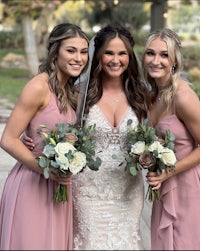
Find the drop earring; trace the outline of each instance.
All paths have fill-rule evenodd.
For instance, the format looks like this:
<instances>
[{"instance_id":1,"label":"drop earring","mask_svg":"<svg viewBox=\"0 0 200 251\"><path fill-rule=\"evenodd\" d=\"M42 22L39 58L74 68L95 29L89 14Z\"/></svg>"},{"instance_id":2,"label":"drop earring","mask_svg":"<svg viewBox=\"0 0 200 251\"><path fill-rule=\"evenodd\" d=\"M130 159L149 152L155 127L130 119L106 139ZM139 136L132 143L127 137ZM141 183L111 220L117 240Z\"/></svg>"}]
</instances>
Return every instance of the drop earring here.
<instances>
[{"instance_id":1,"label":"drop earring","mask_svg":"<svg viewBox=\"0 0 200 251\"><path fill-rule=\"evenodd\" d=\"M175 71L175 65L173 65L171 71L172 75L174 75Z\"/></svg>"}]
</instances>

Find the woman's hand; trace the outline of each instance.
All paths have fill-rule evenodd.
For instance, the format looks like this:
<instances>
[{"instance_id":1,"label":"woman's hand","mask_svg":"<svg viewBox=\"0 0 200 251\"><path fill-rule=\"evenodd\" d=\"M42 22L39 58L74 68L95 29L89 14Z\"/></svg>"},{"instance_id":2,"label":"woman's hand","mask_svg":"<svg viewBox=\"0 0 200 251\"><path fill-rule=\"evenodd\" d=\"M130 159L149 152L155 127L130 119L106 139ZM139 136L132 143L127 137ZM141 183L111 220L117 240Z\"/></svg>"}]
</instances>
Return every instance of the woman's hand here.
<instances>
[{"instance_id":1,"label":"woman's hand","mask_svg":"<svg viewBox=\"0 0 200 251\"><path fill-rule=\"evenodd\" d=\"M159 190L161 186L162 182L169 178L172 175L170 175L168 170L166 169L167 170L163 170L163 171L159 176L156 172L152 172L148 171L146 176L148 184L152 187L153 190Z\"/></svg>"},{"instance_id":2,"label":"woman's hand","mask_svg":"<svg viewBox=\"0 0 200 251\"><path fill-rule=\"evenodd\" d=\"M68 177L62 177L59 173L59 171L54 168L50 168L49 177L51 180L55 180L54 181L64 185L66 185L70 183L70 180L72 173L70 173L66 176Z\"/></svg>"},{"instance_id":3,"label":"woman's hand","mask_svg":"<svg viewBox=\"0 0 200 251\"><path fill-rule=\"evenodd\" d=\"M21 140L26 147L31 151L34 149L35 145L32 139L32 138L29 137L25 134L23 134L21 138Z\"/></svg>"}]
</instances>

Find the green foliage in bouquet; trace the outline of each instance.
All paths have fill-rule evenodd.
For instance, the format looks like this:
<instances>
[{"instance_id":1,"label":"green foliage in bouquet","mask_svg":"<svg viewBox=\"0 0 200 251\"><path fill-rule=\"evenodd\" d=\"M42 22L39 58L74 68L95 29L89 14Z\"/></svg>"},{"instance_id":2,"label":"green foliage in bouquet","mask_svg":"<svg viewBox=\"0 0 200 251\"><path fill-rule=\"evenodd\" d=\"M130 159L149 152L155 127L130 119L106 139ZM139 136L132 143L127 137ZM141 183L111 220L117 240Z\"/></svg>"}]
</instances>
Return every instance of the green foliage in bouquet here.
<instances>
[{"instance_id":1,"label":"green foliage in bouquet","mask_svg":"<svg viewBox=\"0 0 200 251\"><path fill-rule=\"evenodd\" d=\"M99 157L95 157L95 143L94 136L96 132L96 125L85 127L87 126L77 126L70 124L59 123L55 125L55 129L51 130L46 127L45 125L41 125L39 131L44 137L44 148L41 156L37 157L39 166L44 169L43 173L45 178L48 179L50 172L63 177L67 177L70 173L75 174L82 171L84 167L88 166L92 170L96 172L101 164L101 160ZM54 198L56 202L62 201L66 201L67 197L66 186L59 183Z\"/></svg>"},{"instance_id":2,"label":"green foliage in bouquet","mask_svg":"<svg viewBox=\"0 0 200 251\"><path fill-rule=\"evenodd\" d=\"M134 176L143 169L147 169L152 172L156 172L159 176L166 168L170 171L174 171L176 160L174 152L174 143L175 137L168 129L164 132L159 132L149 125L147 118L140 124L134 128L131 127L132 121L131 119L127 121L128 130L127 135L128 149L127 154L125 158L126 165L125 170L130 172L130 174ZM148 191L146 197L148 197L149 201L159 200L160 196L160 190L153 190L151 186L149 186ZM114 155L113 158L117 158ZM124 163L122 161L121 165Z\"/></svg>"}]
</instances>

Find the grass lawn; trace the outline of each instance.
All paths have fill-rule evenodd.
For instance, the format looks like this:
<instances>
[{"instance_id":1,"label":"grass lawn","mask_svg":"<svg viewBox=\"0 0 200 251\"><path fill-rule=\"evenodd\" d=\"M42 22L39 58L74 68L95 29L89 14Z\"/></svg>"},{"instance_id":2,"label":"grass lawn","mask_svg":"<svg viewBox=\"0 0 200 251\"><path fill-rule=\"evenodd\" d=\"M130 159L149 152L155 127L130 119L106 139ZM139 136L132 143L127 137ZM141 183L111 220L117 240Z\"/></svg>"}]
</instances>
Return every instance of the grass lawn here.
<instances>
[{"instance_id":1,"label":"grass lawn","mask_svg":"<svg viewBox=\"0 0 200 251\"><path fill-rule=\"evenodd\" d=\"M8 69L4 69L0 68L0 98L4 98L8 99L11 103L15 103L21 91L24 86L29 80L29 73L27 70L21 69L11 69L13 68ZM0 52L0 60L1 62L2 58L10 52L18 54L24 54L24 50L22 49L1 49Z\"/></svg>"},{"instance_id":2,"label":"grass lawn","mask_svg":"<svg viewBox=\"0 0 200 251\"><path fill-rule=\"evenodd\" d=\"M29 80L29 74L27 70L21 69L1 69L0 67L0 98L4 98L8 99L11 103L15 103L21 91L24 86Z\"/></svg>"}]
</instances>

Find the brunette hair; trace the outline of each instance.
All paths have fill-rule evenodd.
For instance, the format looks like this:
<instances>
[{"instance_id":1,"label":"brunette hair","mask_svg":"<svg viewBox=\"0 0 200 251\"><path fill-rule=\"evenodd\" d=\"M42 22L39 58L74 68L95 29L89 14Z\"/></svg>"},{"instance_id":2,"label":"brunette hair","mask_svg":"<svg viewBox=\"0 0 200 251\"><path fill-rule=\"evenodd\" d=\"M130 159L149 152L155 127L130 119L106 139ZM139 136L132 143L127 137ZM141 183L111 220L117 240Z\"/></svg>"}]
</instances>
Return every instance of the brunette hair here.
<instances>
[{"instance_id":1,"label":"brunette hair","mask_svg":"<svg viewBox=\"0 0 200 251\"><path fill-rule=\"evenodd\" d=\"M98 102L102 95L103 90L102 85L102 75L103 73L101 59L104 52L110 40L111 40L117 37L123 41L128 52L129 58L129 64L127 68L123 74L123 84L125 93L129 104L135 112L140 122L146 115L146 110L145 101L144 94L145 96L144 87L141 82L138 62L135 54L133 49L135 42L133 37L129 31L125 27L118 25L108 25L101 29L96 35L94 39L95 50L93 58L90 78L90 82L88 88L88 92L87 96L85 113L87 114L92 106Z\"/></svg>"},{"instance_id":2,"label":"brunette hair","mask_svg":"<svg viewBox=\"0 0 200 251\"><path fill-rule=\"evenodd\" d=\"M77 104L77 99L74 94L74 84L75 80L79 77L71 77L64 87L59 86L59 81L57 77L56 63L57 59L58 52L63 40L70 39L68 38L80 37L84 39L89 43L89 41L86 35L78 25L67 23L57 24L50 33L48 41L48 51L46 59L41 64L39 67L39 73L44 72L48 73L49 77L49 84L51 89L54 93L58 99L60 111L63 112L67 111L68 105L75 109Z\"/></svg>"}]
</instances>

